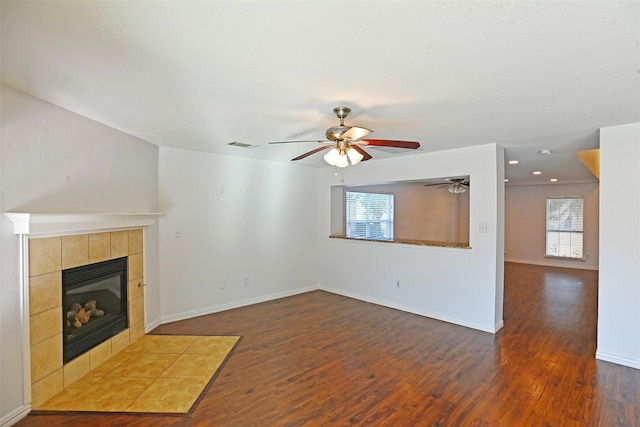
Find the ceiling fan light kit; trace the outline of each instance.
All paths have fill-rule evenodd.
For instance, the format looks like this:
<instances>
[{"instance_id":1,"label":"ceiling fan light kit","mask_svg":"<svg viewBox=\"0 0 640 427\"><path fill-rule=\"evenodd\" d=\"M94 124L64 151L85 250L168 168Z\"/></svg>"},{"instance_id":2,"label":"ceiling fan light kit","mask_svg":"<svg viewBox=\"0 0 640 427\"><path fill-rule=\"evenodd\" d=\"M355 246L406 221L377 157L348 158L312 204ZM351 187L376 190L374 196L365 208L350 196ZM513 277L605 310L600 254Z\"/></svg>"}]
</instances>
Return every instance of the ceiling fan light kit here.
<instances>
[{"instance_id":1,"label":"ceiling fan light kit","mask_svg":"<svg viewBox=\"0 0 640 427\"><path fill-rule=\"evenodd\" d=\"M348 142L343 140L337 142L337 147L331 149L328 153L323 156L324 161L331 166L336 166L342 168L347 167L349 164L354 165L358 164L365 157L352 147L349 146Z\"/></svg>"},{"instance_id":2,"label":"ceiling fan light kit","mask_svg":"<svg viewBox=\"0 0 640 427\"><path fill-rule=\"evenodd\" d=\"M448 178L444 181L449 181L445 183L440 183L426 184L423 186L427 187L436 186L442 188L447 188L447 191L453 194L460 194L465 193L471 182L466 178Z\"/></svg>"},{"instance_id":3,"label":"ceiling fan light kit","mask_svg":"<svg viewBox=\"0 0 640 427\"><path fill-rule=\"evenodd\" d=\"M460 194L465 192L467 190L459 183L453 183L448 189L449 192L453 194Z\"/></svg>"},{"instance_id":4,"label":"ceiling fan light kit","mask_svg":"<svg viewBox=\"0 0 640 427\"><path fill-rule=\"evenodd\" d=\"M341 168L347 167L349 164L354 165L372 158L361 146L385 146L398 148L415 149L420 147L419 142L409 141L387 140L366 140L362 139L373 131L366 128L355 126L348 126L344 124L344 120L348 115L351 110L349 107L337 107L332 110L340 121L338 126L330 127L325 133L327 140L321 141L292 141L270 142L270 144L290 143L303 142L334 143L333 148L331 144L310 151L292 159L292 161L300 160L318 152L331 148L331 150L322 157L327 164Z\"/></svg>"}]
</instances>

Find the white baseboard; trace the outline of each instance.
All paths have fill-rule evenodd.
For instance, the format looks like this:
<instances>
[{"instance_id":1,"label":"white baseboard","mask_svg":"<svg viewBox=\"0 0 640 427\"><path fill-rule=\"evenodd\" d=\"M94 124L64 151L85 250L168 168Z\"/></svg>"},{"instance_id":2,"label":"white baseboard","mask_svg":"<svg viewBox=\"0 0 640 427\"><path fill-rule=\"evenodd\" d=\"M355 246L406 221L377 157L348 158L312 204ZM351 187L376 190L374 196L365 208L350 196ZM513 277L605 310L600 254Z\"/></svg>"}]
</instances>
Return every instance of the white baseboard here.
<instances>
[{"instance_id":1,"label":"white baseboard","mask_svg":"<svg viewBox=\"0 0 640 427\"><path fill-rule=\"evenodd\" d=\"M596 359L617 364L637 369L640 369L640 360L629 358L628 357L604 352L596 351Z\"/></svg>"},{"instance_id":2,"label":"white baseboard","mask_svg":"<svg viewBox=\"0 0 640 427\"><path fill-rule=\"evenodd\" d=\"M211 307L204 308L187 312L164 316L159 319L160 324L164 324L192 318L215 313L232 309L269 301L317 290L318 286L310 286L303 288L298 288L293 290L271 294L253 298L232 302Z\"/></svg>"},{"instance_id":3,"label":"white baseboard","mask_svg":"<svg viewBox=\"0 0 640 427\"><path fill-rule=\"evenodd\" d=\"M335 288L321 286L320 289L329 292L355 299L398 310L442 321L453 324L494 334L500 330L503 326L503 321L493 326L474 323L444 315L397 304L391 301L379 299L364 295L356 294Z\"/></svg>"},{"instance_id":4,"label":"white baseboard","mask_svg":"<svg viewBox=\"0 0 640 427\"><path fill-rule=\"evenodd\" d=\"M145 325L145 334L147 334L161 324L161 319L159 318Z\"/></svg>"},{"instance_id":5,"label":"white baseboard","mask_svg":"<svg viewBox=\"0 0 640 427\"><path fill-rule=\"evenodd\" d=\"M578 269L598 271L599 270L598 266L591 266L582 264L580 261L566 261L568 262L561 265L557 263L541 261L521 260L522 259L505 258L504 261L507 262L523 264L535 265L551 267L566 268Z\"/></svg>"},{"instance_id":6,"label":"white baseboard","mask_svg":"<svg viewBox=\"0 0 640 427\"><path fill-rule=\"evenodd\" d=\"M13 425L19 421L27 416L31 410L31 405L22 406L15 409L5 416L0 419L0 427L8 427Z\"/></svg>"}]
</instances>

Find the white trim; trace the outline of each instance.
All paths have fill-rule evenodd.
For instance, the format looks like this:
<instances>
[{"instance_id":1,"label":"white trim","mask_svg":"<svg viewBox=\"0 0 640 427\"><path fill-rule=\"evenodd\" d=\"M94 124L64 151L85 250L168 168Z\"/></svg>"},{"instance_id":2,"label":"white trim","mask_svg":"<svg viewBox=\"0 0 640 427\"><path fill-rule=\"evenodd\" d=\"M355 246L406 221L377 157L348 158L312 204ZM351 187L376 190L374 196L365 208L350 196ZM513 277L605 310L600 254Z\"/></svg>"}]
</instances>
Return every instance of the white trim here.
<instances>
[{"instance_id":1,"label":"white trim","mask_svg":"<svg viewBox=\"0 0 640 427\"><path fill-rule=\"evenodd\" d=\"M23 404L31 404L31 361L30 324L29 273L29 238L24 234L19 237L19 264L21 268L19 280L20 280L21 317L22 339L22 360L23 382Z\"/></svg>"},{"instance_id":2,"label":"white trim","mask_svg":"<svg viewBox=\"0 0 640 427\"><path fill-rule=\"evenodd\" d=\"M161 319L159 318L145 325L145 334L147 334L157 327L161 325Z\"/></svg>"},{"instance_id":3,"label":"white trim","mask_svg":"<svg viewBox=\"0 0 640 427\"><path fill-rule=\"evenodd\" d=\"M27 416L31 410L31 405L24 405L17 408L10 412L2 418L0 420L0 426L4 427L8 427L13 425Z\"/></svg>"},{"instance_id":4,"label":"white trim","mask_svg":"<svg viewBox=\"0 0 640 427\"><path fill-rule=\"evenodd\" d=\"M74 214L58 213L16 213L10 212L4 214L14 223L14 234L28 235L32 237L46 237L77 234L102 231L111 231L120 229L144 227L155 224L156 219L162 213L78 213Z\"/></svg>"},{"instance_id":5,"label":"white trim","mask_svg":"<svg viewBox=\"0 0 640 427\"><path fill-rule=\"evenodd\" d=\"M266 295L254 298L247 299L234 302L196 310L161 317L160 322L162 324L170 323L228 310L242 307L287 297L305 293L320 289L316 286L308 286L310 287L298 288L293 290Z\"/></svg>"},{"instance_id":6,"label":"white trim","mask_svg":"<svg viewBox=\"0 0 640 427\"><path fill-rule=\"evenodd\" d=\"M640 369L640 360L629 358L628 357L614 354L605 352L596 351L596 359L617 364L637 369Z\"/></svg>"},{"instance_id":7,"label":"white trim","mask_svg":"<svg viewBox=\"0 0 640 427\"><path fill-rule=\"evenodd\" d=\"M334 288L321 286L321 290L359 300L382 306L399 310L405 312L415 314L445 322L494 334L498 332L503 327L504 323L502 320L493 326L478 324L447 316L444 316L438 313L429 312L393 303L389 301L356 294L338 289Z\"/></svg>"},{"instance_id":8,"label":"white trim","mask_svg":"<svg viewBox=\"0 0 640 427\"><path fill-rule=\"evenodd\" d=\"M597 271L599 270L598 266L582 265L571 263L567 264L567 265L549 262L539 262L527 260L515 259L509 258L505 258L503 262L507 262L523 264L534 265L550 267L554 267L574 269L588 270ZM550 258L553 259L560 260L557 258Z\"/></svg>"}]
</instances>

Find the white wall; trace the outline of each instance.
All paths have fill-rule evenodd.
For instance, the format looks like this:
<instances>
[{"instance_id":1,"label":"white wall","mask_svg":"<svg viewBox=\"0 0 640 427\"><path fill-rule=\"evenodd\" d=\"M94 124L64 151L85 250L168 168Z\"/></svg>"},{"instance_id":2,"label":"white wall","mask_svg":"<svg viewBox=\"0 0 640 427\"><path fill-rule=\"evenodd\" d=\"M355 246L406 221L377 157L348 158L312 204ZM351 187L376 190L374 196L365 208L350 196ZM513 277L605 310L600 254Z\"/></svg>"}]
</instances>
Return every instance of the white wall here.
<instances>
[{"instance_id":1,"label":"white wall","mask_svg":"<svg viewBox=\"0 0 640 427\"><path fill-rule=\"evenodd\" d=\"M640 123L600 129L600 192L600 257L598 313L598 340L596 358L640 369Z\"/></svg>"},{"instance_id":2,"label":"white wall","mask_svg":"<svg viewBox=\"0 0 640 427\"><path fill-rule=\"evenodd\" d=\"M2 212L152 212L157 210L157 147L131 136L3 86L0 87L2 152L0 173L1 177ZM23 401L23 385L21 304L18 251L18 236L14 235L10 221L2 214L1 221L0 320L0 424L22 411L29 402ZM157 278L157 248L148 247L146 278ZM158 297L154 290L150 290L146 303L147 311L152 316L157 315ZM154 241L153 228L145 240L147 244Z\"/></svg>"},{"instance_id":3,"label":"white wall","mask_svg":"<svg viewBox=\"0 0 640 427\"><path fill-rule=\"evenodd\" d=\"M322 169L321 208L323 236L320 253L324 254L322 282L321 287L327 290L486 331L495 332L502 326L503 252L502 232L504 217L503 149L494 144L484 146L430 153L411 155L365 163L344 170L345 185L469 175L473 187L470 193L470 250L368 242L329 238L331 215L331 186L341 184L330 168ZM489 233L479 233L479 223L488 223ZM395 287L397 279L401 284L400 288Z\"/></svg>"},{"instance_id":4,"label":"white wall","mask_svg":"<svg viewBox=\"0 0 640 427\"><path fill-rule=\"evenodd\" d=\"M579 184L557 184L518 186L507 186L505 198L505 261L559 267L598 270L599 257L599 238L598 234L599 214L599 187L598 182ZM567 260L552 258L545 258L546 242L546 197L564 197L584 197L584 255L587 260Z\"/></svg>"},{"instance_id":5,"label":"white wall","mask_svg":"<svg viewBox=\"0 0 640 427\"><path fill-rule=\"evenodd\" d=\"M318 183L319 169L281 162L274 162L166 148L160 148L160 209L164 214L160 221L160 270L162 323L177 320L314 289L318 287L318 254L319 220ZM248 278L249 285L243 285L244 277ZM222 280L226 282L225 289L220 289ZM180 238L174 237L177 230L182 234Z\"/></svg>"}]
</instances>

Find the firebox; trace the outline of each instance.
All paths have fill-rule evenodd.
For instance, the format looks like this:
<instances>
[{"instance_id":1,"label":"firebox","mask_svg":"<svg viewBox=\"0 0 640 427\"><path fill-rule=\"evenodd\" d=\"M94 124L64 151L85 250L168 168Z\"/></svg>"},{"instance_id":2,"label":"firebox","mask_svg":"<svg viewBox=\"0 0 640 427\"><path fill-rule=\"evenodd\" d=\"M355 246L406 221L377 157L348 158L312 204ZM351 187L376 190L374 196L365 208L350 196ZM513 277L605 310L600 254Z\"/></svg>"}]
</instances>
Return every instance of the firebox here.
<instances>
[{"instance_id":1,"label":"firebox","mask_svg":"<svg viewBox=\"0 0 640 427\"><path fill-rule=\"evenodd\" d=\"M128 327L127 305L127 257L111 260L73 268L62 271L63 305L63 359L65 364L122 331Z\"/></svg>"}]
</instances>

